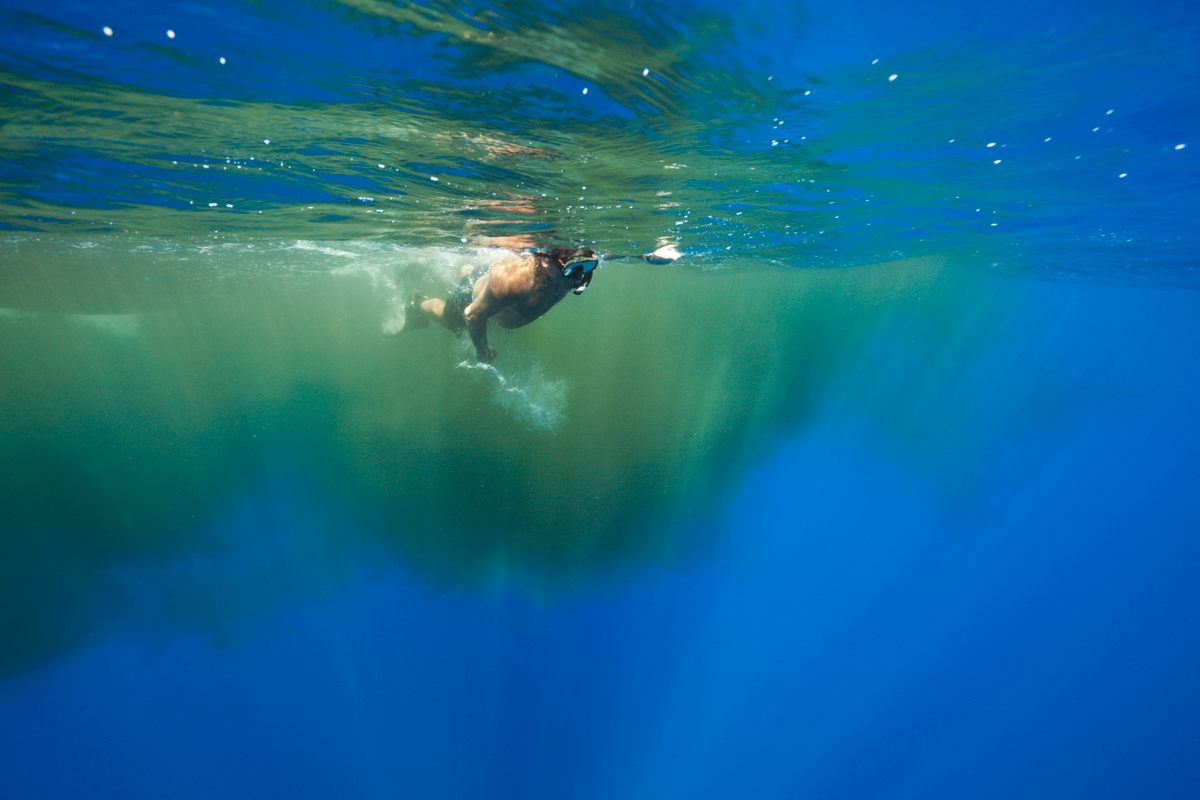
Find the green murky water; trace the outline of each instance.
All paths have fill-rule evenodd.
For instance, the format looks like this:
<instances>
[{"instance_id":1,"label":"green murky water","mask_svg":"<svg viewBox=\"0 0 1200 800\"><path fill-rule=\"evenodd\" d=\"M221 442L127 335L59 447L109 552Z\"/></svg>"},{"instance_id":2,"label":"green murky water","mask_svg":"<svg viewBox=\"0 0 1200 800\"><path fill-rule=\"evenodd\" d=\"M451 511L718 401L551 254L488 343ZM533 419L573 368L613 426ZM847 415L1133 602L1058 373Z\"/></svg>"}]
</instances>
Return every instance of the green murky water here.
<instances>
[{"instance_id":1,"label":"green murky water","mask_svg":"<svg viewBox=\"0 0 1200 800\"><path fill-rule=\"evenodd\" d=\"M8 241L9 266L0 282L0 463L6 521L2 606L16 635L3 649L7 669L65 645L110 617L137 616L140 596L122 576L121 564L161 565L164 615L220 617L221 588L192 586L181 563L232 546L219 531L243 498L274 486L304 509L285 520L246 521L252 532L280 531L313 560L313 592L365 554L401 562L426 579L447 585L514 581L536 594L643 565L677 561L705 544L704 523L774 438L802 427L831 398L830 389L879 356L880 341L904 360L958 358L983 345L1003 282L987 278L988 294L972 294L935 259L848 270L782 270L750 265L717 272L616 262L606 265L586 296L568 298L535 326L493 334L500 356L494 371L472 364L467 342L435 328L390 335L410 291L436 292L460 264L495 256L495 250L404 249L371 243L122 241L80 242L17 239ZM902 447L906 435L903 399L887 400L869 391L859 410ZM926 435L919 461L962 463L972 440ZM945 424L969 428L970 406L946 416ZM893 374L883 391L894 392L906 379ZM901 327L907 342L887 341Z\"/></svg>"}]
</instances>

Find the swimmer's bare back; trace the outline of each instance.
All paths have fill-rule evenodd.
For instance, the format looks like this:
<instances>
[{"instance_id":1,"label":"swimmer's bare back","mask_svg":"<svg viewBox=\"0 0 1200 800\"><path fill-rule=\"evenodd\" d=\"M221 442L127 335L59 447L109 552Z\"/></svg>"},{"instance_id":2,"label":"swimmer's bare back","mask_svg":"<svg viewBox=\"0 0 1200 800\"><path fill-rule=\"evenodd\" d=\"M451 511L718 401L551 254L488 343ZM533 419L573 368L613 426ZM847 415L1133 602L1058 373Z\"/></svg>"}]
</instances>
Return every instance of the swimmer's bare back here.
<instances>
[{"instance_id":1,"label":"swimmer's bare back","mask_svg":"<svg viewBox=\"0 0 1200 800\"><path fill-rule=\"evenodd\" d=\"M565 276L551 262L549 257L541 253L525 253L503 258L492 265L490 272L474 285L473 300L463 312L479 361L489 362L495 358L496 352L487 343L487 322L492 318L503 328L517 328L536 320L578 285L578 281Z\"/></svg>"}]
</instances>

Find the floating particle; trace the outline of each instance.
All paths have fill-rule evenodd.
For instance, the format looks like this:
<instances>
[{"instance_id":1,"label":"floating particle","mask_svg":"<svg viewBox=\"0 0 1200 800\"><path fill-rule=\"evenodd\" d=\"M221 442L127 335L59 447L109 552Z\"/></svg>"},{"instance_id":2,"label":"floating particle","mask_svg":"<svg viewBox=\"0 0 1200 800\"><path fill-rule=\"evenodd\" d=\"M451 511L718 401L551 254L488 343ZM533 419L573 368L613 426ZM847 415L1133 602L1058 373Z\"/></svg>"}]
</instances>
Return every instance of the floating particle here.
<instances>
[{"instance_id":1,"label":"floating particle","mask_svg":"<svg viewBox=\"0 0 1200 800\"><path fill-rule=\"evenodd\" d=\"M1044 138L1044 142L1048 143L1049 142L1052 140L1052 137L1048 137L1050 136Z\"/></svg>"},{"instance_id":2,"label":"floating particle","mask_svg":"<svg viewBox=\"0 0 1200 800\"><path fill-rule=\"evenodd\" d=\"M270 139L263 139L263 144L266 145L270 145L271 143Z\"/></svg>"},{"instance_id":3,"label":"floating particle","mask_svg":"<svg viewBox=\"0 0 1200 800\"><path fill-rule=\"evenodd\" d=\"M991 224L990 222L990 227L997 227L998 223L992 222Z\"/></svg>"},{"instance_id":4,"label":"floating particle","mask_svg":"<svg viewBox=\"0 0 1200 800\"><path fill-rule=\"evenodd\" d=\"M108 26L104 26L102 29L103 34L107 37L113 36L113 29Z\"/></svg>"},{"instance_id":5,"label":"floating particle","mask_svg":"<svg viewBox=\"0 0 1200 800\"><path fill-rule=\"evenodd\" d=\"M1092 131L1093 133L1098 132L1099 132L1100 129L1099 126L1095 126L1097 127L1093 127Z\"/></svg>"},{"instance_id":6,"label":"floating particle","mask_svg":"<svg viewBox=\"0 0 1200 800\"><path fill-rule=\"evenodd\" d=\"M803 96L809 96L812 94L811 90L805 90L803 94L805 95Z\"/></svg>"},{"instance_id":7,"label":"floating particle","mask_svg":"<svg viewBox=\"0 0 1200 800\"><path fill-rule=\"evenodd\" d=\"M385 164L381 163L377 164L378 168L383 169L385 168Z\"/></svg>"},{"instance_id":8,"label":"floating particle","mask_svg":"<svg viewBox=\"0 0 1200 800\"><path fill-rule=\"evenodd\" d=\"M1105 113L1106 115L1110 115L1114 114L1114 109L1109 108Z\"/></svg>"},{"instance_id":9,"label":"floating particle","mask_svg":"<svg viewBox=\"0 0 1200 800\"><path fill-rule=\"evenodd\" d=\"M174 39L176 35L174 31L170 29L169 28L166 32L167 37L170 39Z\"/></svg>"},{"instance_id":10,"label":"floating particle","mask_svg":"<svg viewBox=\"0 0 1200 800\"><path fill-rule=\"evenodd\" d=\"M649 75L650 71L648 67L644 67L646 68L643 68L642 73L643 77L645 77Z\"/></svg>"},{"instance_id":11,"label":"floating particle","mask_svg":"<svg viewBox=\"0 0 1200 800\"><path fill-rule=\"evenodd\" d=\"M231 204L227 203L226 205L225 203L225 207L231 209L233 208L233 204Z\"/></svg>"},{"instance_id":12,"label":"floating particle","mask_svg":"<svg viewBox=\"0 0 1200 800\"><path fill-rule=\"evenodd\" d=\"M874 58L871 62L872 65L877 65L879 62L879 58Z\"/></svg>"},{"instance_id":13,"label":"floating particle","mask_svg":"<svg viewBox=\"0 0 1200 800\"><path fill-rule=\"evenodd\" d=\"M219 203L214 202L210 202L207 207L213 208L217 207Z\"/></svg>"},{"instance_id":14,"label":"floating particle","mask_svg":"<svg viewBox=\"0 0 1200 800\"><path fill-rule=\"evenodd\" d=\"M430 176L430 180L434 182L438 182L439 180L440 179L436 176Z\"/></svg>"},{"instance_id":15,"label":"floating particle","mask_svg":"<svg viewBox=\"0 0 1200 800\"><path fill-rule=\"evenodd\" d=\"M219 58L219 64L224 65L228 62L227 61L226 58L222 56L222 57Z\"/></svg>"},{"instance_id":16,"label":"floating particle","mask_svg":"<svg viewBox=\"0 0 1200 800\"><path fill-rule=\"evenodd\" d=\"M998 165L1002 163L1002 160L1000 159L995 159L993 162L994 165Z\"/></svg>"},{"instance_id":17,"label":"floating particle","mask_svg":"<svg viewBox=\"0 0 1200 800\"><path fill-rule=\"evenodd\" d=\"M956 138L952 138L948 140L948 143L952 144L956 142Z\"/></svg>"},{"instance_id":18,"label":"floating particle","mask_svg":"<svg viewBox=\"0 0 1200 800\"><path fill-rule=\"evenodd\" d=\"M1185 149L1186 145L1185 143L1180 143L1175 145L1173 149L1177 151L1179 151Z\"/></svg>"},{"instance_id":19,"label":"floating particle","mask_svg":"<svg viewBox=\"0 0 1200 800\"><path fill-rule=\"evenodd\" d=\"M586 96L589 92L589 88L585 86L582 90L582 94Z\"/></svg>"},{"instance_id":20,"label":"floating particle","mask_svg":"<svg viewBox=\"0 0 1200 800\"><path fill-rule=\"evenodd\" d=\"M895 81L898 77L898 74L894 73L888 76L888 81L891 82Z\"/></svg>"},{"instance_id":21,"label":"floating particle","mask_svg":"<svg viewBox=\"0 0 1200 800\"><path fill-rule=\"evenodd\" d=\"M1127 177L1127 173L1123 172L1118 175L1118 179L1119 178L1123 179Z\"/></svg>"},{"instance_id":22,"label":"floating particle","mask_svg":"<svg viewBox=\"0 0 1200 800\"><path fill-rule=\"evenodd\" d=\"M997 143L995 142L990 142L986 144L987 149L988 148L993 148L995 147Z\"/></svg>"}]
</instances>

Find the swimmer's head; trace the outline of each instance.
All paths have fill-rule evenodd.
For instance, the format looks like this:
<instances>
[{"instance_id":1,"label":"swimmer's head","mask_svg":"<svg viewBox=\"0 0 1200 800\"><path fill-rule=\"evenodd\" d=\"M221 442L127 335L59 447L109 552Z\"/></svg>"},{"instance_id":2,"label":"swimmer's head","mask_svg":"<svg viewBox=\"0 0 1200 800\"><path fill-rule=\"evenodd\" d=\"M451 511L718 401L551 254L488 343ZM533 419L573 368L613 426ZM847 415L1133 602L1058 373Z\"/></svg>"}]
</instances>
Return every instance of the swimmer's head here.
<instances>
[{"instance_id":1,"label":"swimmer's head","mask_svg":"<svg viewBox=\"0 0 1200 800\"><path fill-rule=\"evenodd\" d=\"M602 258L594 249L583 247L574 249L566 248L559 248L549 251L549 255L561 271L563 276L576 282L573 292L577 295L582 294L590 283L596 268L600 265Z\"/></svg>"}]
</instances>

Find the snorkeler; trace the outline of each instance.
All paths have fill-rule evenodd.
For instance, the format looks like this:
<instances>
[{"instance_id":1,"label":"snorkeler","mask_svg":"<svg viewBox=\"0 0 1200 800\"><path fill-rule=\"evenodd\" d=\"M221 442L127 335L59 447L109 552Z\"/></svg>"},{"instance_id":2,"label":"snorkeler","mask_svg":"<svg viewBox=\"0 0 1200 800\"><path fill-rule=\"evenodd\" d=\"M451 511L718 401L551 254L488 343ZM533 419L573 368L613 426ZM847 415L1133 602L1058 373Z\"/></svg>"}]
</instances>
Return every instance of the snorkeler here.
<instances>
[{"instance_id":1,"label":"snorkeler","mask_svg":"<svg viewBox=\"0 0 1200 800\"><path fill-rule=\"evenodd\" d=\"M467 267L460 273L459 282L445 299L415 297L409 307L404 329L409 330L426 326L431 318L458 335L467 328L480 362L492 362L497 352L487 344L487 323L493 319L505 329L521 327L539 318L570 292L579 296L588 288L603 257L591 248L556 248L548 250L533 250L504 257L490 266ZM651 263L663 264L680 257L675 247L665 247L643 257Z\"/></svg>"}]
</instances>

